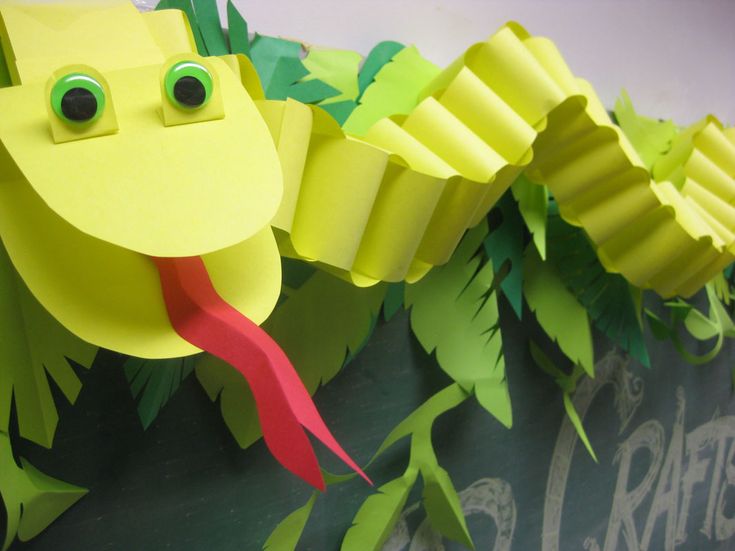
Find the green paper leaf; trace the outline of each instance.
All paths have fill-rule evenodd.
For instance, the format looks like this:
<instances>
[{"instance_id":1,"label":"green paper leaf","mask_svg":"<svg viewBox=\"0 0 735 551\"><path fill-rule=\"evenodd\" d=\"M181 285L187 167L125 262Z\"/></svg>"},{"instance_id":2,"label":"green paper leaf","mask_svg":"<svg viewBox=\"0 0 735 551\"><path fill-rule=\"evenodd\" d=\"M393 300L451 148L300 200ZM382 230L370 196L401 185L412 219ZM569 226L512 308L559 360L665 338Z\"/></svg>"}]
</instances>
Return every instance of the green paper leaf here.
<instances>
[{"instance_id":1,"label":"green paper leaf","mask_svg":"<svg viewBox=\"0 0 735 551\"><path fill-rule=\"evenodd\" d=\"M458 494L447 472L436 464L433 468L420 470L424 481L423 500L425 509L433 527L444 536L454 540L469 548L474 550L474 545L468 530Z\"/></svg>"},{"instance_id":2,"label":"green paper leaf","mask_svg":"<svg viewBox=\"0 0 735 551\"><path fill-rule=\"evenodd\" d=\"M393 283L389 284L386 293L383 305L383 313L385 321L390 321L399 310L403 307L406 284L403 282Z\"/></svg>"},{"instance_id":3,"label":"green paper leaf","mask_svg":"<svg viewBox=\"0 0 735 551\"><path fill-rule=\"evenodd\" d=\"M357 99L361 98L364 92L373 82L377 74L383 66L390 62L399 52L405 48L403 44L393 41L382 41L372 48L365 60L358 76L358 84L359 90Z\"/></svg>"},{"instance_id":4,"label":"green paper leaf","mask_svg":"<svg viewBox=\"0 0 735 551\"><path fill-rule=\"evenodd\" d=\"M325 104L349 100L355 101L358 96L358 70L361 59L361 55L353 51L316 47L311 47L303 63L310 74L307 79L318 79L338 91L338 95L330 98L324 102Z\"/></svg>"},{"instance_id":5,"label":"green paper leaf","mask_svg":"<svg viewBox=\"0 0 735 551\"><path fill-rule=\"evenodd\" d=\"M564 372L554 364L546 354L532 341L530 341L530 353L535 363L545 372L554 378L556 382L563 391L563 401L566 413L569 419L593 460L598 463L596 455L590 443L578 414L571 399L571 395L576 389L578 380L585 374L579 366L575 366L573 371L569 374Z\"/></svg>"},{"instance_id":6,"label":"green paper leaf","mask_svg":"<svg viewBox=\"0 0 735 551\"><path fill-rule=\"evenodd\" d=\"M523 220L520 214L518 206L511 196L506 193L497 204L495 214L499 213L502 217L500 225L490 233L484 242L485 251L491 259L497 276L501 271L507 271L507 274L501 281L501 288L519 320L522 316L523 261ZM507 261L509 265L509 272L505 265Z\"/></svg>"},{"instance_id":7,"label":"green paper leaf","mask_svg":"<svg viewBox=\"0 0 735 551\"><path fill-rule=\"evenodd\" d=\"M401 50L386 64L382 66L375 76L373 84L367 87L362 94L358 106L344 124L345 131L355 136L364 136L372 125L380 119L396 114L408 114L418 103L420 93L442 70L422 57L414 47L408 47Z\"/></svg>"},{"instance_id":8,"label":"green paper leaf","mask_svg":"<svg viewBox=\"0 0 735 551\"><path fill-rule=\"evenodd\" d=\"M328 113L336 120L338 124L343 125L357 105L353 100L347 100L334 103L323 103L318 105Z\"/></svg>"},{"instance_id":9,"label":"green paper leaf","mask_svg":"<svg viewBox=\"0 0 735 551\"><path fill-rule=\"evenodd\" d=\"M276 66L281 58L290 58L298 60L301 52L301 45L295 42L267 36L256 34L254 39L250 46L250 56L260 78L264 90L268 90L272 78L276 70Z\"/></svg>"},{"instance_id":10,"label":"green paper leaf","mask_svg":"<svg viewBox=\"0 0 735 551\"><path fill-rule=\"evenodd\" d=\"M194 11L197 19L197 23L209 55L214 56L228 55L230 50L224 35L218 11L216 0L193 0Z\"/></svg>"},{"instance_id":11,"label":"green paper leaf","mask_svg":"<svg viewBox=\"0 0 735 551\"><path fill-rule=\"evenodd\" d=\"M52 478L39 471L25 459L21 459L21 468L14 462L9 436L0 431L0 491L6 512L6 532L2 547L3 551L8 548L16 536L22 541L27 541L37 535L59 516L87 493L86 489L80 488Z\"/></svg>"},{"instance_id":12,"label":"green paper leaf","mask_svg":"<svg viewBox=\"0 0 735 551\"><path fill-rule=\"evenodd\" d=\"M206 45L203 38L191 0L166 0L165 2L161 2L156 6L155 10L168 9L178 9L184 12L189 22L196 45L198 53L203 56L209 55Z\"/></svg>"},{"instance_id":13,"label":"green paper leaf","mask_svg":"<svg viewBox=\"0 0 735 551\"><path fill-rule=\"evenodd\" d=\"M535 312L537 320L548 336L558 344L562 352L575 364L581 365L587 373L593 376L594 368L592 339L587 312L567 288L551 262L543 262L534 247L528 247L524 256L524 295L531 310Z\"/></svg>"},{"instance_id":14,"label":"green paper leaf","mask_svg":"<svg viewBox=\"0 0 735 551\"><path fill-rule=\"evenodd\" d=\"M242 16L232 2L232 0L228 0L227 5L228 33L231 53L236 54L240 53L250 58L250 45L248 27L246 20Z\"/></svg>"},{"instance_id":15,"label":"green paper leaf","mask_svg":"<svg viewBox=\"0 0 735 551\"><path fill-rule=\"evenodd\" d=\"M572 423L577 433L584 444L588 452L597 464L598 460L584 429L583 425L568 393L564 393L563 396L564 405L567 415Z\"/></svg>"},{"instance_id":16,"label":"green paper leaf","mask_svg":"<svg viewBox=\"0 0 735 551\"><path fill-rule=\"evenodd\" d=\"M483 222L467 232L449 262L434 269L418 283L406 286L405 305L411 308L411 328L427 354L436 351L437 360L442 369L468 392L475 392L482 406L506 426L512 425L512 414L507 387L497 304L493 286L493 267L491 262L484 263L478 253L487 234L487 224Z\"/></svg>"},{"instance_id":17,"label":"green paper leaf","mask_svg":"<svg viewBox=\"0 0 735 551\"><path fill-rule=\"evenodd\" d=\"M225 423L240 447L244 449L248 447L260 438L262 434L252 393L245 379L234 367L220 359L208 354L203 354L197 358L195 366L195 375L212 402L219 399L221 412Z\"/></svg>"},{"instance_id":18,"label":"green paper leaf","mask_svg":"<svg viewBox=\"0 0 735 551\"><path fill-rule=\"evenodd\" d=\"M395 427L384 440L369 464L392 445L403 438L413 434L425 434L430 438L433 423L440 415L464 402L471 395L458 384L454 383L432 396ZM426 451L425 447L419 449ZM431 450L430 444L427 449Z\"/></svg>"},{"instance_id":19,"label":"green paper leaf","mask_svg":"<svg viewBox=\"0 0 735 551\"><path fill-rule=\"evenodd\" d=\"M271 96L274 99L284 99L288 97L307 104L316 104L324 100L338 95L340 91L319 80L304 80L284 87L283 98L277 98L275 94Z\"/></svg>"},{"instance_id":20,"label":"green paper leaf","mask_svg":"<svg viewBox=\"0 0 735 551\"><path fill-rule=\"evenodd\" d=\"M534 184L522 174L514 181L511 187L512 193L518 203L518 208L523 219L528 229L532 233L533 242L542 259L546 259L546 228L548 209L549 195L546 186Z\"/></svg>"},{"instance_id":21,"label":"green paper leaf","mask_svg":"<svg viewBox=\"0 0 735 551\"><path fill-rule=\"evenodd\" d=\"M639 115L635 111L627 92L623 90L615 105L614 112L617 122L641 158L645 166L650 170L658 158L670 150L672 141L679 131L671 121L660 121Z\"/></svg>"},{"instance_id":22,"label":"green paper leaf","mask_svg":"<svg viewBox=\"0 0 735 551\"><path fill-rule=\"evenodd\" d=\"M0 351L0 432L8 432L11 404L14 399L21 436L45 447L51 447L58 420L58 415L47 377L52 378L69 403L74 403L81 389L81 383L67 358L87 368L91 366L98 349L83 341L71 333L52 317L35 299L15 271L4 248L0 244L0 331L3 341Z\"/></svg>"},{"instance_id":23,"label":"green paper leaf","mask_svg":"<svg viewBox=\"0 0 735 551\"><path fill-rule=\"evenodd\" d=\"M278 524L265 543L263 547L263 551L294 551L302 534L310 515L318 493L314 492L306 504L292 512L282 521Z\"/></svg>"},{"instance_id":24,"label":"green paper leaf","mask_svg":"<svg viewBox=\"0 0 735 551\"><path fill-rule=\"evenodd\" d=\"M324 384L333 378L342 367L348 354L355 356L370 336L381 307L387 286L383 284L361 288L321 271L317 271L279 306L262 326L287 354L308 390L313 393L320 384Z\"/></svg>"},{"instance_id":25,"label":"green paper leaf","mask_svg":"<svg viewBox=\"0 0 735 551\"><path fill-rule=\"evenodd\" d=\"M645 343L636 305L628 282L620 275L607 272L600 263L596 253L586 236L581 230L566 223L557 214L548 217L548 260L554 267L566 287L586 310L594 325L614 342L629 353L646 367L650 367L650 360Z\"/></svg>"},{"instance_id":26,"label":"green paper leaf","mask_svg":"<svg viewBox=\"0 0 735 551\"><path fill-rule=\"evenodd\" d=\"M148 428L155 419L160 411L179 388L181 382L193 371L196 360L195 355L182 358L151 360L132 357L127 359L123 366L126 378L130 384L132 394L134 398L139 399L137 410L144 429Z\"/></svg>"},{"instance_id":27,"label":"green paper leaf","mask_svg":"<svg viewBox=\"0 0 735 551\"><path fill-rule=\"evenodd\" d=\"M387 483L379 488L377 493L368 497L358 511L351 526L346 534L341 547L341 551L378 551L391 533L399 517L417 477L417 471L409 468L404 475Z\"/></svg>"}]
</instances>

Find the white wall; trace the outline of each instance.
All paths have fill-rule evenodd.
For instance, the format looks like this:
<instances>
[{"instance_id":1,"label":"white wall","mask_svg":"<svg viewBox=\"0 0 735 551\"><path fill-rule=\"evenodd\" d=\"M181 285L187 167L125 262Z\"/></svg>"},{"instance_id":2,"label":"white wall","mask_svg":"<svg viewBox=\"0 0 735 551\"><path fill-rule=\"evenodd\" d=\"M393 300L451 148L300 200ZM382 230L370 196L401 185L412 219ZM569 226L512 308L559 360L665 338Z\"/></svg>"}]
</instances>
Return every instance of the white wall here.
<instances>
[{"instance_id":1,"label":"white wall","mask_svg":"<svg viewBox=\"0 0 735 551\"><path fill-rule=\"evenodd\" d=\"M487 37L506 21L512 19L522 23L531 33L549 37L556 42L574 72L594 85L606 106L611 107L621 88L626 88L640 113L674 119L683 126L711 112L728 125L735 125L735 0L649 0L645 1L581 0L554 1L528 0L373 0L369 1L323 0L233 0L249 24L251 32L296 38L308 43L355 50L365 55L379 40L392 39L417 46L423 55L441 66L446 65L471 44ZM217 0L224 15L226 0Z\"/></svg>"}]
</instances>

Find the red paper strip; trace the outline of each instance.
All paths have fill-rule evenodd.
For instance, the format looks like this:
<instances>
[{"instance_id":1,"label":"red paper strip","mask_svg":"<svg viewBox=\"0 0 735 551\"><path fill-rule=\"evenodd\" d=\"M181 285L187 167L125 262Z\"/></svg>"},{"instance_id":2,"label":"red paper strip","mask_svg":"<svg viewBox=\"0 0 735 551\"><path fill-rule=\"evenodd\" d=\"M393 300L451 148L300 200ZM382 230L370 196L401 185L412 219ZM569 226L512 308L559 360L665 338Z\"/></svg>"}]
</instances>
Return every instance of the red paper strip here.
<instances>
[{"instance_id":1,"label":"red paper strip","mask_svg":"<svg viewBox=\"0 0 735 551\"><path fill-rule=\"evenodd\" d=\"M158 269L168 316L175 330L185 340L233 365L247 380L253 393L265 442L273 455L284 467L323 492L325 486L316 456L304 428L310 432L345 463L372 485L370 480L342 448L326 426L310 396L284 352L266 332L222 299L213 287L201 257L153 258Z\"/></svg>"}]
</instances>

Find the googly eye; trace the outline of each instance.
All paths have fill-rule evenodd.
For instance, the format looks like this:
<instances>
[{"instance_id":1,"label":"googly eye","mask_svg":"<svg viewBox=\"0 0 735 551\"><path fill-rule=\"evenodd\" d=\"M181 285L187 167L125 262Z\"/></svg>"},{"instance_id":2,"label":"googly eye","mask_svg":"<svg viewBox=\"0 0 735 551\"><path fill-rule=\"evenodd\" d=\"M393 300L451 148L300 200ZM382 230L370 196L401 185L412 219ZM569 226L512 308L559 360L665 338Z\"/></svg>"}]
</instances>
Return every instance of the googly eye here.
<instances>
[{"instance_id":1,"label":"googly eye","mask_svg":"<svg viewBox=\"0 0 735 551\"><path fill-rule=\"evenodd\" d=\"M188 110L196 109L206 105L212 95L213 81L212 77L208 70L200 64L192 61L182 61L172 66L168 71L164 79L164 85L169 101L181 109Z\"/></svg>"},{"instance_id":2,"label":"googly eye","mask_svg":"<svg viewBox=\"0 0 735 551\"><path fill-rule=\"evenodd\" d=\"M105 106L105 92L101 84L95 78L83 73L71 73L62 77L53 85L50 96L51 105L54 113L63 121L73 124L81 124L90 123L98 119L103 113Z\"/></svg>"}]
</instances>

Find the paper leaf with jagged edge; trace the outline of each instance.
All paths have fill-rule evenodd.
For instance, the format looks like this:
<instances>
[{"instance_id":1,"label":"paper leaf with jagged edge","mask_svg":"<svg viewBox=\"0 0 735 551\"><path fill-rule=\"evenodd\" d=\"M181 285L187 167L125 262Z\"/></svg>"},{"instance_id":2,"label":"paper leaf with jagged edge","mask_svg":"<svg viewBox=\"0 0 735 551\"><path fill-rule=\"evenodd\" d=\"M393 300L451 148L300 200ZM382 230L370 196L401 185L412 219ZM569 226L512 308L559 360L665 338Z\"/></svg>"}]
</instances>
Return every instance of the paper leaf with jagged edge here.
<instances>
[{"instance_id":1,"label":"paper leaf with jagged edge","mask_svg":"<svg viewBox=\"0 0 735 551\"><path fill-rule=\"evenodd\" d=\"M439 533L462 544L467 548L474 549L474 545L468 530L458 494L447 472L437 464L429 469L422 468L421 472L424 484L423 493L423 504L432 525Z\"/></svg>"},{"instance_id":2,"label":"paper leaf with jagged edge","mask_svg":"<svg viewBox=\"0 0 735 551\"><path fill-rule=\"evenodd\" d=\"M263 547L263 551L294 551L302 534L311 513L315 501L318 494L314 492L306 504L292 512L278 524L265 543Z\"/></svg>"},{"instance_id":3,"label":"paper leaf with jagged edge","mask_svg":"<svg viewBox=\"0 0 735 551\"><path fill-rule=\"evenodd\" d=\"M127 359L123 366L125 375L130 385L132 396L138 400L137 412L144 428L148 428L163 407L179 388L181 382L193 371L196 360L195 356L187 356L189 357L153 360L131 357Z\"/></svg>"},{"instance_id":4,"label":"paper leaf with jagged edge","mask_svg":"<svg viewBox=\"0 0 735 551\"><path fill-rule=\"evenodd\" d=\"M510 194L506 193L501 199L490 216L500 216L501 220L497 228L491 230L484 242L485 251L492 261L496 274L504 274L500 287L511 305L518 318L521 319L522 311L523 261L524 240L523 235L523 221L518 205Z\"/></svg>"},{"instance_id":5,"label":"paper leaf with jagged edge","mask_svg":"<svg viewBox=\"0 0 735 551\"><path fill-rule=\"evenodd\" d=\"M327 382L338 373L347 359L356 355L370 337L379 314L386 288L384 284L360 288L321 271L315 271L296 288L289 288L286 298L262 326L282 348L291 361L309 392L314 393L319 385ZM260 431L251 393L245 379L227 363L205 354L196 363L196 376L211 399L220 398L222 413L225 421L241 447L246 447L259 438Z\"/></svg>"},{"instance_id":6,"label":"paper leaf with jagged edge","mask_svg":"<svg viewBox=\"0 0 735 551\"><path fill-rule=\"evenodd\" d=\"M588 315L586 310L566 287L563 280L551 262L542 262L534 246L528 246L524 258L524 295L530 308L534 312L539 323L548 336L558 343L560 350L575 364L580 364L589 375L594 375L593 345Z\"/></svg>"},{"instance_id":7,"label":"paper leaf with jagged edge","mask_svg":"<svg viewBox=\"0 0 735 551\"><path fill-rule=\"evenodd\" d=\"M546 186L535 184L521 174L513 183L511 187L512 193L518 203L518 209L528 229L531 233L533 241L542 259L546 259L546 226L548 213L549 195Z\"/></svg>"},{"instance_id":8,"label":"paper leaf with jagged edge","mask_svg":"<svg viewBox=\"0 0 735 551\"><path fill-rule=\"evenodd\" d=\"M48 379L52 379L69 402L74 403L82 386L69 360L89 369L98 349L83 341L71 333L52 317L35 299L15 271L4 248L0 244L0 334L2 338L0 349L0 432L8 433L11 405L14 401L21 436L45 447L51 447L58 420L58 416Z\"/></svg>"},{"instance_id":9,"label":"paper leaf with jagged edge","mask_svg":"<svg viewBox=\"0 0 735 551\"><path fill-rule=\"evenodd\" d=\"M409 468L404 475L385 484L379 488L378 492L368 497L360 508L345 536L340 551L378 551L391 533L399 517L417 477L417 471Z\"/></svg>"},{"instance_id":10,"label":"paper leaf with jagged edge","mask_svg":"<svg viewBox=\"0 0 735 551\"><path fill-rule=\"evenodd\" d=\"M548 261L551 262L567 288L585 308L595 327L606 335L615 343L628 352L645 366L650 368L650 362L639 319L629 283L619 274L608 273L600 263L593 248L582 231L566 223L557 215L551 215L548 221Z\"/></svg>"},{"instance_id":11,"label":"paper leaf with jagged edge","mask_svg":"<svg viewBox=\"0 0 735 551\"><path fill-rule=\"evenodd\" d=\"M59 516L87 493L86 489L80 488L52 478L39 471L25 459L21 459L20 468L14 460L9 435L0 432L0 492L6 513L5 532L1 551L6 551L17 535L21 541L27 541L37 535Z\"/></svg>"},{"instance_id":12,"label":"paper leaf with jagged edge","mask_svg":"<svg viewBox=\"0 0 735 551\"><path fill-rule=\"evenodd\" d=\"M627 92L623 90L615 105L614 112L617 123L631 143L646 167L650 170L658 158L670 150L672 141L678 132L677 128L672 121L661 121L638 115L635 111Z\"/></svg>"},{"instance_id":13,"label":"paper leaf with jagged edge","mask_svg":"<svg viewBox=\"0 0 735 551\"><path fill-rule=\"evenodd\" d=\"M512 425L512 414L506 379L496 297L493 287L493 267L491 262L483 262L481 248L488 231L487 223L483 222L476 227L468 231L448 263L434 269L418 283L406 286L405 305L411 308L411 328L427 353L435 351L437 360L442 369L468 392L474 391L480 404L506 426Z\"/></svg>"}]
</instances>

